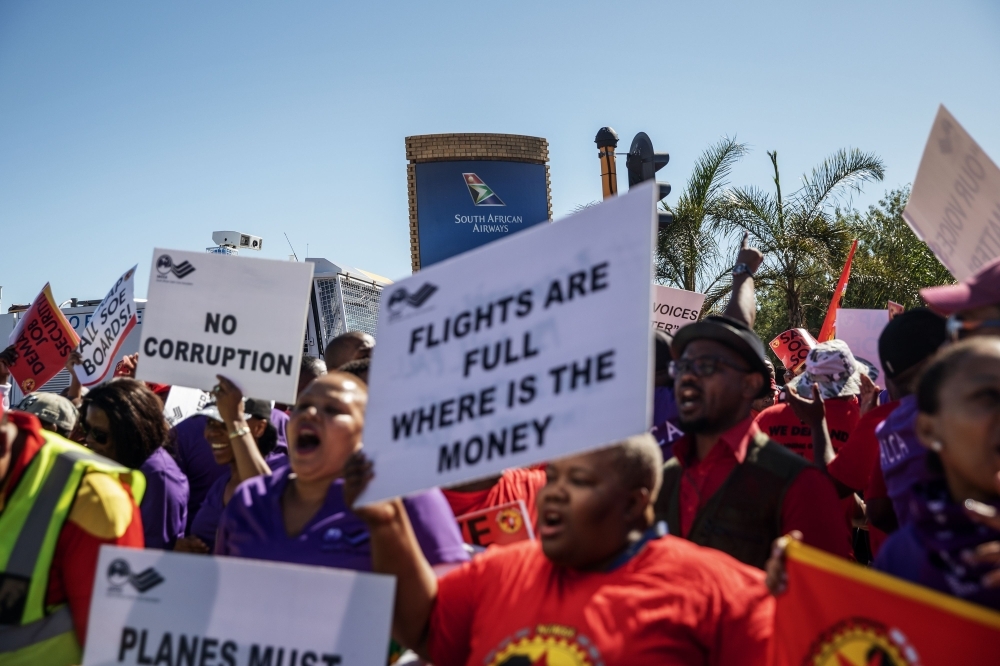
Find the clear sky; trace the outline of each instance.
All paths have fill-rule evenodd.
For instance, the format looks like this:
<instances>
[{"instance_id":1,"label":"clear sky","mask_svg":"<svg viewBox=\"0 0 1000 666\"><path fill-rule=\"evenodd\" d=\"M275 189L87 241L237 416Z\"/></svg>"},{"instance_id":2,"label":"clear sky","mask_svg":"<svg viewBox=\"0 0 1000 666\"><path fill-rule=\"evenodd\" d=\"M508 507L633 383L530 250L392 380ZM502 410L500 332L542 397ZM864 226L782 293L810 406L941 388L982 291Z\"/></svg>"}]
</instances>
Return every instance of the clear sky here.
<instances>
[{"instance_id":1,"label":"clear sky","mask_svg":"<svg viewBox=\"0 0 1000 666\"><path fill-rule=\"evenodd\" d=\"M777 149L786 190L824 156L847 145L877 152L887 162L886 180L855 199L855 204L872 204L886 189L912 181L938 104L944 102L994 160L1000 160L1000 7L996 0L911 0L632 2L244 2L61 2L6 0L0 5L0 271L4 305L28 302L50 280L57 300L101 298L119 273L138 262L137 296L144 296L153 247L204 250L213 230L234 229L264 237L264 257L287 258L286 231L300 256L319 256L398 279L410 273L404 136L429 133L492 132L535 135L549 139L554 215L601 197L594 133L605 124L617 129L625 151L634 133L645 130L673 160L660 174L678 192L699 152L727 133L749 143L754 150L733 173L734 184L768 186L767 150Z\"/></svg>"}]
</instances>

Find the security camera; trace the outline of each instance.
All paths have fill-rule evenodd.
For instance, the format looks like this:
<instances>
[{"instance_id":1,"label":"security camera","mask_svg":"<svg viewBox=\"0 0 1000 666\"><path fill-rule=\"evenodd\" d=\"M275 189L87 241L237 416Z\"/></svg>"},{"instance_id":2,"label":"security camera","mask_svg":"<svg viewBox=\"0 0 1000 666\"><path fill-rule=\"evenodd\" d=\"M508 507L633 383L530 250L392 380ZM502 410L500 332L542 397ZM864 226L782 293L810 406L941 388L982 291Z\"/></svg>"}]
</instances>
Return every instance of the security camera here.
<instances>
[{"instance_id":1,"label":"security camera","mask_svg":"<svg viewBox=\"0 0 1000 666\"><path fill-rule=\"evenodd\" d=\"M250 249L260 251L262 248L262 238L248 234L236 231L217 231L212 233L212 238L214 242L223 247L240 248Z\"/></svg>"}]
</instances>

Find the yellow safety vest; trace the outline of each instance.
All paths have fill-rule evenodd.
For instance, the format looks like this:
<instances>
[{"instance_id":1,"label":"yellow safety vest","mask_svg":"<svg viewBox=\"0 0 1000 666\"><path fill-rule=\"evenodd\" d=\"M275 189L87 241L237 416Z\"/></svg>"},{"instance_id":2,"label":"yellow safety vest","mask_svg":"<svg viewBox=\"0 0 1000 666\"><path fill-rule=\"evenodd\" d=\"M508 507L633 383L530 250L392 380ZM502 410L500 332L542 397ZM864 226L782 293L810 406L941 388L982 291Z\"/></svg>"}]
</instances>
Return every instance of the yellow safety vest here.
<instances>
[{"instance_id":1,"label":"yellow safety vest","mask_svg":"<svg viewBox=\"0 0 1000 666\"><path fill-rule=\"evenodd\" d=\"M81 648L76 637L68 604L46 607L45 602L51 566L60 532L68 516L85 473L98 472L114 476L129 484L136 504L140 504L146 482L141 472L126 468L54 433L42 431L45 443L24 471L0 516L0 600L0 664L7 666L35 665L58 666L81 664Z\"/></svg>"}]
</instances>

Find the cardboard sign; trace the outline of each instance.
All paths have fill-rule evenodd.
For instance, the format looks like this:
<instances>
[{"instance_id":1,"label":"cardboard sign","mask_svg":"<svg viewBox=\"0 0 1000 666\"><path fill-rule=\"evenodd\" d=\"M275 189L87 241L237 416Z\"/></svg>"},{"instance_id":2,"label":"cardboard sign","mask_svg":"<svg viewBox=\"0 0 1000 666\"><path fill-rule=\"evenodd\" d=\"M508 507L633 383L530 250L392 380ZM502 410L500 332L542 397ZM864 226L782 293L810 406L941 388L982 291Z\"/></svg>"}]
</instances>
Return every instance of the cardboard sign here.
<instances>
[{"instance_id":1,"label":"cardboard sign","mask_svg":"<svg viewBox=\"0 0 1000 666\"><path fill-rule=\"evenodd\" d=\"M810 351L817 346L817 342L807 330L802 328L788 329L780 334L768 344L787 370L794 372L805 362Z\"/></svg>"},{"instance_id":2,"label":"cardboard sign","mask_svg":"<svg viewBox=\"0 0 1000 666\"><path fill-rule=\"evenodd\" d=\"M654 329L663 331L671 336L675 335L680 327L698 320L705 300L705 295L685 290L659 285L654 285L652 320Z\"/></svg>"},{"instance_id":3,"label":"cardboard sign","mask_svg":"<svg viewBox=\"0 0 1000 666\"><path fill-rule=\"evenodd\" d=\"M323 666L355 664L377 666L385 665L395 587L394 577L327 568L270 563L252 560L102 546L97 564L83 664L89 666L155 664L269 665Z\"/></svg>"},{"instance_id":4,"label":"cardboard sign","mask_svg":"<svg viewBox=\"0 0 1000 666\"><path fill-rule=\"evenodd\" d=\"M79 348L82 363L73 367L82 386L92 386L104 381L112 367L120 347L137 323L137 312L134 301L134 275L138 266L134 266L119 278L89 319L81 336Z\"/></svg>"},{"instance_id":5,"label":"cardboard sign","mask_svg":"<svg viewBox=\"0 0 1000 666\"><path fill-rule=\"evenodd\" d=\"M919 238L925 241L944 266L959 280L964 280L1000 254L1000 170L942 104L938 110L903 217Z\"/></svg>"},{"instance_id":6,"label":"cardboard sign","mask_svg":"<svg viewBox=\"0 0 1000 666\"><path fill-rule=\"evenodd\" d=\"M529 514L523 500L517 501L478 511L472 512L456 517L464 542L472 546L484 548L490 545L504 545L521 541L534 539L534 533Z\"/></svg>"},{"instance_id":7,"label":"cardboard sign","mask_svg":"<svg viewBox=\"0 0 1000 666\"><path fill-rule=\"evenodd\" d=\"M889 310L868 309L840 309L837 316L836 327L837 338L847 343L855 357L862 358L876 367L879 372L878 379L873 378L876 384L884 386L884 371L881 365L878 349L878 339L882 331L889 322Z\"/></svg>"},{"instance_id":8,"label":"cardboard sign","mask_svg":"<svg viewBox=\"0 0 1000 666\"><path fill-rule=\"evenodd\" d=\"M652 252L656 221L652 185L644 185L557 223L540 225L442 262L388 288L382 296L364 434L365 450L375 463L375 476L360 501L366 503L497 474L506 468L527 465L608 445L648 429L652 399L652 330L648 321L652 287Z\"/></svg>"},{"instance_id":9,"label":"cardboard sign","mask_svg":"<svg viewBox=\"0 0 1000 666\"><path fill-rule=\"evenodd\" d=\"M68 356L80 339L54 301L48 282L29 308L22 316L9 338L9 344L15 347L19 358L8 368L25 395L41 387L64 368Z\"/></svg>"},{"instance_id":10,"label":"cardboard sign","mask_svg":"<svg viewBox=\"0 0 1000 666\"><path fill-rule=\"evenodd\" d=\"M170 389L167 399L164 405L164 416L171 427L204 408L211 400L211 395L205 391L181 386L173 385Z\"/></svg>"},{"instance_id":11,"label":"cardboard sign","mask_svg":"<svg viewBox=\"0 0 1000 666\"><path fill-rule=\"evenodd\" d=\"M294 403L301 360L313 266L311 262L289 262L226 255L155 249L142 334L137 379L209 390L217 383L216 375L222 375L240 387L245 396Z\"/></svg>"}]
</instances>

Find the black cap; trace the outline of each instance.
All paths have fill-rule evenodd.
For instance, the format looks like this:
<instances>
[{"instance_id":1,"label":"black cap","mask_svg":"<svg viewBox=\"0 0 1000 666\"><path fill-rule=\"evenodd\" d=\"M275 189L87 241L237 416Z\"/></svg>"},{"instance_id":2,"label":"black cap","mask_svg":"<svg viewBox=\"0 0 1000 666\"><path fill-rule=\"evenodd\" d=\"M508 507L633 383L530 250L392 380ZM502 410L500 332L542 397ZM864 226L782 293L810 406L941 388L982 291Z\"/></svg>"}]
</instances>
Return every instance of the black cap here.
<instances>
[{"instance_id":1,"label":"black cap","mask_svg":"<svg viewBox=\"0 0 1000 666\"><path fill-rule=\"evenodd\" d=\"M662 372L667 370L672 359L671 346L671 337L664 331L658 330L654 332L655 348L655 372Z\"/></svg>"},{"instance_id":2,"label":"black cap","mask_svg":"<svg viewBox=\"0 0 1000 666\"><path fill-rule=\"evenodd\" d=\"M739 354L750 365L752 370L761 374L765 381L765 390L770 388L771 372L767 366L767 359L765 346L758 336L742 322L728 317L720 316L707 316L703 320L681 327L673 338L672 349L674 357L679 358L688 344L696 340L711 340L721 343Z\"/></svg>"},{"instance_id":3,"label":"black cap","mask_svg":"<svg viewBox=\"0 0 1000 666\"><path fill-rule=\"evenodd\" d=\"M944 344L947 338L946 320L925 306L907 311L893 318L882 331L878 343L880 360L888 378L895 378L931 356Z\"/></svg>"}]
</instances>

